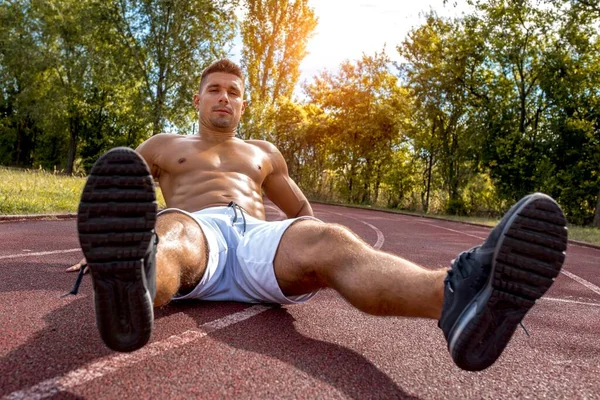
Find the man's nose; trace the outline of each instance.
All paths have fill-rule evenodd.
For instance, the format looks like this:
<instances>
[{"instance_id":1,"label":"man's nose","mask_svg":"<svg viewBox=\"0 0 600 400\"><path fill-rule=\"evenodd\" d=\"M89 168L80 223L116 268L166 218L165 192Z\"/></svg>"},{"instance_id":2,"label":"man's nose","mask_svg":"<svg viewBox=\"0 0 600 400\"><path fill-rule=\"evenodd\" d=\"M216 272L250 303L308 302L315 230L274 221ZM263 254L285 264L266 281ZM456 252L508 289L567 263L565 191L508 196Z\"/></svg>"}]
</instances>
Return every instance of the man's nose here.
<instances>
[{"instance_id":1,"label":"man's nose","mask_svg":"<svg viewBox=\"0 0 600 400\"><path fill-rule=\"evenodd\" d=\"M219 98L219 102L228 104L229 102L228 94L227 91L222 91L220 94Z\"/></svg>"}]
</instances>

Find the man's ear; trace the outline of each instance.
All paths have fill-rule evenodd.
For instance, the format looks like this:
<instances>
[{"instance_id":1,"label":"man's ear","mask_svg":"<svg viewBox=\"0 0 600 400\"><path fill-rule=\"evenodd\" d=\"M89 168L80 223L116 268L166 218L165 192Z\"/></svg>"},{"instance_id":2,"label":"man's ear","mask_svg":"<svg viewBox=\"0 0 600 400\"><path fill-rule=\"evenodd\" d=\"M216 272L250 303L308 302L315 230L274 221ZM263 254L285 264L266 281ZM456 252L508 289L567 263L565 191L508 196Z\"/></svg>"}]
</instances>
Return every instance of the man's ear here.
<instances>
[{"instance_id":1,"label":"man's ear","mask_svg":"<svg viewBox=\"0 0 600 400\"><path fill-rule=\"evenodd\" d=\"M247 102L245 99L242 104L241 114L243 115L245 110L247 106Z\"/></svg>"},{"instance_id":2,"label":"man's ear","mask_svg":"<svg viewBox=\"0 0 600 400\"><path fill-rule=\"evenodd\" d=\"M197 93L193 95L193 104L197 111L199 111L199 107L200 97Z\"/></svg>"}]
</instances>

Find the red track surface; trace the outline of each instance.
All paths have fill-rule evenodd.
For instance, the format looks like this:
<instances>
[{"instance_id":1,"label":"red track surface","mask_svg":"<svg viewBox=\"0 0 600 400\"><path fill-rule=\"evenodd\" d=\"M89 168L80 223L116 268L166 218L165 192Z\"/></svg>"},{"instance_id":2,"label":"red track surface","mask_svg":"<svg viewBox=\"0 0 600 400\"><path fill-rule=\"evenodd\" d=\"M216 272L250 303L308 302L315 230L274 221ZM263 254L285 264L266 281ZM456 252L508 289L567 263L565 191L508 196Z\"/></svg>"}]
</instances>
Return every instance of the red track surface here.
<instances>
[{"instance_id":1,"label":"red track surface","mask_svg":"<svg viewBox=\"0 0 600 400\"><path fill-rule=\"evenodd\" d=\"M95 325L90 277L86 277L77 297L58 298L71 288L76 275L63 272L65 268L81 259L74 220L0 223L0 396L4 398L182 398L420 398L427 399L450 398L563 398L600 399L600 250L569 246L565 272L524 321L531 337L519 330L498 363L482 373L466 373L453 365L436 321L373 317L355 310L333 291L325 290L304 305L269 308L233 303L174 303L158 311L150 346L125 356L109 351L100 340ZM365 241L427 267L447 266L457 253L480 243L489 229L461 224L379 212L315 204L315 215L325 221L344 224L359 234ZM269 219L279 219L278 212L269 208ZM41 255L36 253L58 250L63 252Z\"/></svg>"}]
</instances>

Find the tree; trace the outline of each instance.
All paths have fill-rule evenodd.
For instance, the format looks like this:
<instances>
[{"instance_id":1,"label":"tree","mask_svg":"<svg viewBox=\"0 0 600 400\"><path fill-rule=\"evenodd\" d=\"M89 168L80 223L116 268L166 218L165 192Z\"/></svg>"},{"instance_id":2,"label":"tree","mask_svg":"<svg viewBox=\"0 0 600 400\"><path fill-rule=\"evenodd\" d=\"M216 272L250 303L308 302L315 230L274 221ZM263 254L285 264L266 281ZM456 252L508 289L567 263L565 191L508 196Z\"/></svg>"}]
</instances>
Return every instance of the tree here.
<instances>
[{"instance_id":1,"label":"tree","mask_svg":"<svg viewBox=\"0 0 600 400\"><path fill-rule=\"evenodd\" d=\"M300 75L299 66L306 54L307 42L317 24L317 20L307 0L245 0L245 15L241 27L243 43L242 58L242 66L245 70L247 81L246 88L249 95L249 108L244 117L242 124L244 128L242 136L246 138L257 135L264 126L264 119L268 108L276 103L279 98L292 98L293 91Z\"/></svg>"},{"instance_id":2,"label":"tree","mask_svg":"<svg viewBox=\"0 0 600 400\"><path fill-rule=\"evenodd\" d=\"M548 118L554 134L554 145L550 155L555 171L547 186L563 207L570 221L577 224L587 224L594 223L598 228L600 178L600 94L597 89L600 85L600 41L596 28L599 14L594 14L580 8L580 4L576 3L561 17L558 32L559 36L553 48L548 52L541 81L541 87L547 98L549 111Z\"/></svg>"},{"instance_id":3,"label":"tree","mask_svg":"<svg viewBox=\"0 0 600 400\"><path fill-rule=\"evenodd\" d=\"M553 44L556 36L554 30L557 13L550 7L542 7L529 0L487 0L474 2L477 12L472 18L486 44L485 59L480 65L478 73L486 79L484 87L477 92L483 97L479 104L478 115L483 118L478 125L480 132L478 142L484 145L482 159L499 189L499 194L511 201L533 191L540 190L553 173L551 162L548 157L553 141L552 133L548 124L548 103L544 92L540 87L547 51Z\"/></svg>"},{"instance_id":4,"label":"tree","mask_svg":"<svg viewBox=\"0 0 600 400\"><path fill-rule=\"evenodd\" d=\"M45 167L62 166L69 174L76 168L87 167L107 148L120 145L135 146L150 133L158 133L168 126L187 127L194 118L190 100L198 85L202 67L212 60L225 54L224 47L233 37L234 28L233 3L219 0L178 1L174 0L91 0L85 1L63 0L17 0L0 4L0 72L5 79L0 83L3 115L0 129L4 134L0 142L0 158L27 167L37 163Z\"/></svg>"},{"instance_id":5,"label":"tree","mask_svg":"<svg viewBox=\"0 0 600 400\"><path fill-rule=\"evenodd\" d=\"M93 61L85 45L91 32L84 16L86 10L83 3L69 0L51 2L33 1L16 1L3 7L2 14L7 24L5 32L6 43L2 47L3 58L17 87L15 104L21 103L27 116L25 120L30 126L34 123L37 129L41 128L47 134L38 136L35 141L49 141L49 146L39 147L42 153L50 151L45 157L55 158L66 144L67 155L65 164L67 173L72 173L79 133L84 112L83 96L86 89L87 80ZM17 159L21 158L22 131L17 125ZM22 62L27 56L30 71L24 73ZM11 16L16 18L14 22L6 21Z\"/></svg>"},{"instance_id":6,"label":"tree","mask_svg":"<svg viewBox=\"0 0 600 400\"><path fill-rule=\"evenodd\" d=\"M132 74L141 78L144 109L152 125L152 135L162 132L167 122L177 125L188 125L191 121L189 102L199 83L199 78L203 68L212 61L225 55L224 47L232 41L234 33L234 22L233 9L237 3L224 0L193 0L187 1L165 0L112 0L97 2L101 8L100 15L109 22L110 36L105 40L116 40L121 50L129 60Z\"/></svg>"},{"instance_id":7,"label":"tree","mask_svg":"<svg viewBox=\"0 0 600 400\"><path fill-rule=\"evenodd\" d=\"M478 62L478 41L473 39L459 22L441 19L431 12L425 24L413 30L398 50L406 61L400 68L405 85L409 88L412 99L412 114L410 119L412 126L405 126L405 133L411 139L417 153L422 157L427 169L424 210L428 211L433 168L439 169L448 195L447 211L451 213L463 213L464 209L461 192L468 179L471 169L467 164L472 158L468 126L469 122L469 111L467 82L474 67Z\"/></svg>"},{"instance_id":8,"label":"tree","mask_svg":"<svg viewBox=\"0 0 600 400\"><path fill-rule=\"evenodd\" d=\"M389 70L389 59L382 52L371 56L365 56L355 62L345 61L336 74L325 71L316 77L315 81L304 87L310 102L323 110L328 117L328 124L323 133L330 139L330 156L332 167L338 175L341 195L348 201L368 204L376 201L379 195L380 184L389 166L393 146L399 138L399 121L404 105L404 97L395 77Z\"/></svg>"}]
</instances>

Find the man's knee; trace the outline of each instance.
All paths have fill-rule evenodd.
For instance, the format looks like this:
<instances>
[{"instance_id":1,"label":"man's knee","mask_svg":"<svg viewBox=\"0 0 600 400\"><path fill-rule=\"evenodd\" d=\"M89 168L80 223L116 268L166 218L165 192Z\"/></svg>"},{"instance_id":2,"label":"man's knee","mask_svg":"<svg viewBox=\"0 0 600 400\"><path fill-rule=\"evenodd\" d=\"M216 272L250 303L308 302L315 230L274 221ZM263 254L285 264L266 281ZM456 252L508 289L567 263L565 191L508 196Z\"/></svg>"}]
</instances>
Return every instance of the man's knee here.
<instances>
[{"instance_id":1,"label":"man's knee","mask_svg":"<svg viewBox=\"0 0 600 400\"><path fill-rule=\"evenodd\" d=\"M286 231L281 240L280 248L286 248L288 253L301 257L307 255L321 256L327 250L334 251L341 246L344 246L345 242L349 242L353 235L348 229L340 225L311 220L301 220L291 225Z\"/></svg>"},{"instance_id":2,"label":"man's knee","mask_svg":"<svg viewBox=\"0 0 600 400\"><path fill-rule=\"evenodd\" d=\"M320 281L328 275L333 268L337 268L341 261L351 253L360 242L356 235L345 227L341 225L309 220L303 220L291 225L283 236L277 256L280 260L280 264L292 265L301 275L311 275Z\"/></svg>"}]
</instances>

